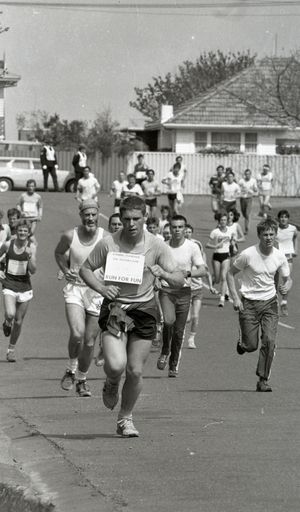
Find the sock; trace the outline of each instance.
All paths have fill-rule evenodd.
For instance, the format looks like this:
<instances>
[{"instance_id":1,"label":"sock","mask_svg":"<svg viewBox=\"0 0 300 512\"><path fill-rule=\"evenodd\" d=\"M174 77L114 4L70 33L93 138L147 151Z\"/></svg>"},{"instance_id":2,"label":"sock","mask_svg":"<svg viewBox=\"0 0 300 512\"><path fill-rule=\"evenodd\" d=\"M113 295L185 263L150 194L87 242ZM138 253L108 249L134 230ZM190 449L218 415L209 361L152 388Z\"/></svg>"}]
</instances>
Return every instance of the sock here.
<instances>
[{"instance_id":1,"label":"sock","mask_svg":"<svg viewBox=\"0 0 300 512\"><path fill-rule=\"evenodd\" d=\"M15 349L15 345L9 344L8 349L8 351L14 351Z\"/></svg>"},{"instance_id":2,"label":"sock","mask_svg":"<svg viewBox=\"0 0 300 512\"><path fill-rule=\"evenodd\" d=\"M80 381L85 381L87 376L87 373L89 372L83 372L79 370L78 369L77 376L77 380Z\"/></svg>"},{"instance_id":3,"label":"sock","mask_svg":"<svg viewBox=\"0 0 300 512\"><path fill-rule=\"evenodd\" d=\"M284 299L281 301L281 305L286 305L287 304L287 300L285 299Z\"/></svg>"},{"instance_id":4,"label":"sock","mask_svg":"<svg viewBox=\"0 0 300 512\"><path fill-rule=\"evenodd\" d=\"M124 419L132 419L132 413L130 414L126 414L121 411L123 410L120 410L118 416L117 422L122 421Z\"/></svg>"},{"instance_id":5,"label":"sock","mask_svg":"<svg viewBox=\"0 0 300 512\"><path fill-rule=\"evenodd\" d=\"M196 332L190 332L190 334L189 338L194 338L196 334Z\"/></svg>"},{"instance_id":6,"label":"sock","mask_svg":"<svg viewBox=\"0 0 300 512\"><path fill-rule=\"evenodd\" d=\"M70 358L67 364L67 370L72 371L70 372L75 373L78 365L78 360L77 358L73 359Z\"/></svg>"}]
</instances>

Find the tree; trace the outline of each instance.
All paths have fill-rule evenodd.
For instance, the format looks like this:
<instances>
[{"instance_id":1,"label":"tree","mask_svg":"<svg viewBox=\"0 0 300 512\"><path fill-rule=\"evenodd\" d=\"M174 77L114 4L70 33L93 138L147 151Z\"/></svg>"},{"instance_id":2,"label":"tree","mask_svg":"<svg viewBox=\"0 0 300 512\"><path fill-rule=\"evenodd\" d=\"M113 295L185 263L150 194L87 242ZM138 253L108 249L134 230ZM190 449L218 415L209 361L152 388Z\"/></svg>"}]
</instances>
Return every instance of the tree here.
<instances>
[{"instance_id":1,"label":"tree","mask_svg":"<svg viewBox=\"0 0 300 512\"><path fill-rule=\"evenodd\" d=\"M231 53L225 54L220 50L216 52L203 53L195 62L185 61L179 66L177 71L174 76L170 73L167 73L164 78L161 76L153 77L153 81L143 88L135 87L136 100L130 102L130 106L136 109L144 115L147 119L155 120L159 118L161 105L166 104L173 105L175 108L186 101L191 99L200 93L204 92L221 81L230 77L252 65L255 60L255 55L250 55L249 51L242 53Z\"/></svg>"},{"instance_id":2,"label":"tree","mask_svg":"<svg viewBox=\"0 0 300 512\"><path fill-rule=\"evenodd\" d=\"M49 114L41 109L36 111L19 113L16 118L17 127L19 130L26 129L32 132L30 136L32 140L37 140L44 142L47 138L51 139L53 144L60 149L73 149L81 143L85 143L88 132L87 122L78 120L74 120L70 122L66 120L61 120L59 114Z\"/></svg>"},{"instance_id":3,"label":"tree","mask_svg":"<svg viewBox=\"0 0 300 512\"><path fill-rule=\"evenodd\" d=\"M111 110L108 108L99 113L98 113L94 122L89 132L87 143L90 150L93 151L101 151L104 160L110 157L113 152L114 148L119 142L119 123L113 120L112 117Z\"/></svg>"},{"instance_id":4,"label":"tree","mask_svg":"<svg viewBox=\"0 0 300 512\"><path fill-rule=\"evenodd\" d=\"M249 112L260 112L266 115L277 123L292 129L300 125L300 53L296 52L285 58L279 57L269 57L262 60L251 70L251 86L247 88L240 88L239 92L234 91L234 96L247 105ZM231 90L227 89L229 93L233 94Z\"/></svg>"}]
</instances>

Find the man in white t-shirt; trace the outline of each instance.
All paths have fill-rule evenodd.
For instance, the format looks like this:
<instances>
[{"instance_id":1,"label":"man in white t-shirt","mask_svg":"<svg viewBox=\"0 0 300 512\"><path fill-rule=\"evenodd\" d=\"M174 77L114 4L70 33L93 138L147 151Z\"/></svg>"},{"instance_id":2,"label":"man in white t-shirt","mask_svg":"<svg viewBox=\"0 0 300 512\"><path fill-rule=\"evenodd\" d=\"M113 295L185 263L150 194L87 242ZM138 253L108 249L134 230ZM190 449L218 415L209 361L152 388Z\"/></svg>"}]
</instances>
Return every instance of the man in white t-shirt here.
<instances>
[{"instance_id":1,"label":"man in white t-shirt","mask_svg":"<svg viewBox=\"0 0 300 512\"><path fill-rule=\"evenodd\" d=\"M92 172L89 166L85 166L83 170L83 177L79 179L77 186L76 198L80 203L87 200L93 200L98 202L98 194L100 190L100 185L98 181Z\"/></svg>"},{"instance_id":2,"label":"man in white t-shirt","mask_svg":"<svg viewBox=\"0 0 300 512\"><path fill-rule=\"evenodd\" d=\"M171 218L170 225L171 233L172 237L168 244L171 249L173 257L177 264L177 268L183 271L185 279L184 285L179 288L172 287L163 280L159 297L164 319L162 350L157 362L157 367L160 371L165 369L169 360L169 377L177 377L184 332L190 306L191 292L191 277L201 277L206 275L206 266L198 246L193 241L185 239L186 219L183 215L175 215Z\"/></svg>"},{"instance_id":3,"label":"man in white t-shirt","mask_svg":"<svg viewBox=\"0 0 300 512\"><path fill-rule=\"evenodd\" d=\"M120 210L121 196L123 189L123 187L128 185L128 181L126 180L126 176L124 172L120 170L119 174L118 179L114 180L112 184L110 193L111 197L114 193L115 194L114 207L114 213L119 213Z\"/></svg>"},{"instance_id":4,"label":"man in white t-shirt","mask_svg":"<svg viewBox=\"0 0 300 512\"><path fill-rule=\"evenodd\" d=\"M250 221L250 217L252 208L252 200L253 196L257 194L258 191L256 179L251 176L251 170L247 168L244 172L244 177L239 181L240 193L240 203L241 211L245 221L245 235L248 234Z\"/></svg>"},{"instance_id":5,"label":"man in white t-shirt","mask_svg":"<svg viewBox=\"0 0 300 512\"><path fill-rule=\"evenodd\" d=\"M260 210L258 215L262 217L266 217L268 212L271 210L270 198L271 198L273 183L273 175L268 164L264 164L263 167L262 172L257 175L258 192L259 196Z\"/></svg>"},{"instance_id":6,"label":"man in white t-shirt","mask_svg":"<svg viewBox=\"0 0 300 512\"><path fill-rule=\"evenodd\" d=\"M256 390L262 392L269 392L273 390L268 383L274 354L278 322L278 303L274 279L278 271L282 277L282 283L279 290L283 293L287 293L291 285L289 265L285 255L274 247L277 231L277 223L272 219L267 218L257 225L258 245L251 246L240 253L234 261L228 274L228 282L229 290L233 299L234 308L239 311L240 339L237 344L237 351L239 355L257 350L259 342L259 331L261 331L261 345L256 373L259 378ZM240 288L241 298L237 293L235 285L234 276L239 273Z\"/></svg>"},{"instance_id":7,"label":"man in white t-shirt","mask_svg":"<svg viewBox=\"0 0 300 512\"><path fill-rule=\"evenodd\" d=\"M298 232L297 227L289 222L290 216L288 210L284 209L279 211L277 217L279 225L278 227L277 238L278 249L282 251L285 255L289 263L290 273L292 273L293 263L293 258L297 256L298 250ZM280 304L282 316L288 316L288 306L287 302L288 294L281 294L282 296L281 304Z\"/></svg>"}]
</instances>

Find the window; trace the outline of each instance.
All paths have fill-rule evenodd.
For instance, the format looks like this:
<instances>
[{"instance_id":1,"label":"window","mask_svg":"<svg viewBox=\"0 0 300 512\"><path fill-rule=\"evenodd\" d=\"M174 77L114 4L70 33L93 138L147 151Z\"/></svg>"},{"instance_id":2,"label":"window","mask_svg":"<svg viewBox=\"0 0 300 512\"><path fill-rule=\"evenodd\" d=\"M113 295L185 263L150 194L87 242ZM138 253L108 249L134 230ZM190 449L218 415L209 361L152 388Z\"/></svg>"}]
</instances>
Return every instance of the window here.
<instances>
[{"instance_id":1,"label":"window","mask_svg":"<svg viewBox=\"0 0 300 512\"><path fill-rule=\"evenodd\" d=\"M207 145L207 132L201 131L196 131L195 134L195 149L196 151L200 151L201 149L205 149Z\"/></svg>"},{"instance_id":2,"label":"window","mask_svg":"<svg viewBox=\"0 0 300 512\"><path fill-rule=\"evenodd\" d=\"M241 140L240 133L236 132L212 132L212 146L225 147L229 147L235 149L239 151L240 150L240 146Z\"/></svg>"},{"instance_id":3,"label":"window","mask_svg":"<svg viewBox=\"0 0 300 512\"><path fill-rule=\"evenodd\" d=\"M28 160L23 160L25 161L19 160L15 160L12 165L12 167L22 169L28 169L30 168L30 164Z\"/></svg>"},{"instance_id":4,"label":"window","mask_svg":"<svg viewBox=\"0 0 300 512\"><path fill-rule=\"evenodd\" d=\"M40 161L34 161L33 159L33 165L34 169L39 169L39 170L41 169L41 165Z\"/></svg>"},{"instance_id":5,"label":"window","mask_svg":"<svg viewBox=\"0 0 300 512\"><path fill-rule=\"evenodd\" d=\"M245 133L245 152L250 153L256 153L257 151L257 133L253 132L249 132L251 133Z\"/></svg>"}]
</instances>

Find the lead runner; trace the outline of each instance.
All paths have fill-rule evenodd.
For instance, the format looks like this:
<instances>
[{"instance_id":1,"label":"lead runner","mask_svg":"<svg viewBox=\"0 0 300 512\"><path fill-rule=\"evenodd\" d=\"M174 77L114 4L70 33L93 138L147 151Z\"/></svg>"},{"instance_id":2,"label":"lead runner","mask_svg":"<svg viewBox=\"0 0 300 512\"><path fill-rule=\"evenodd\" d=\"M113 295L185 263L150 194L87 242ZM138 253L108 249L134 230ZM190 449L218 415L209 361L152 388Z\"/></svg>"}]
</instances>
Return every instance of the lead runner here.
<instances>
[{"instance_id":1,"label":"lead runner","mask_svg":"<svg viewBox=\"0 0 300 512\"><path fill-rule=\"evenodd\" d=\"M103 389L103 401L105 406L111 410L117 405L119 397L119 385L122 374L126 369L126 375L122 391L121 405L117 422L117 433L123 437L138 437L139 433L133 424L132 412L142 388L142 378L143 368L149 354L156 331L156 324L158 320L158 312L154 297L154 282L156 277L162 278L168 282L170 286L179 287L184 283L183 273L177 267L169 247L161 240L144 230L144 218L146 211L145 201L141 198L136 196L131 196L123 200L120 207L120 216L123 227L117 232L106 237L98 243L81 268L80 275L87 285L105 297L101 309L99 323L103 333L104 370L107 376ZM121 280L121 260L134 254L139 262L133 267L142 269L140 273L133 269L131 277L141 284L132 284L116 281L99 281L92 273L99 268L108 266L112 257L111 252L119 253L120 263L115 269L115 274L119 272Z\"/></svg>"}]
</instances>

